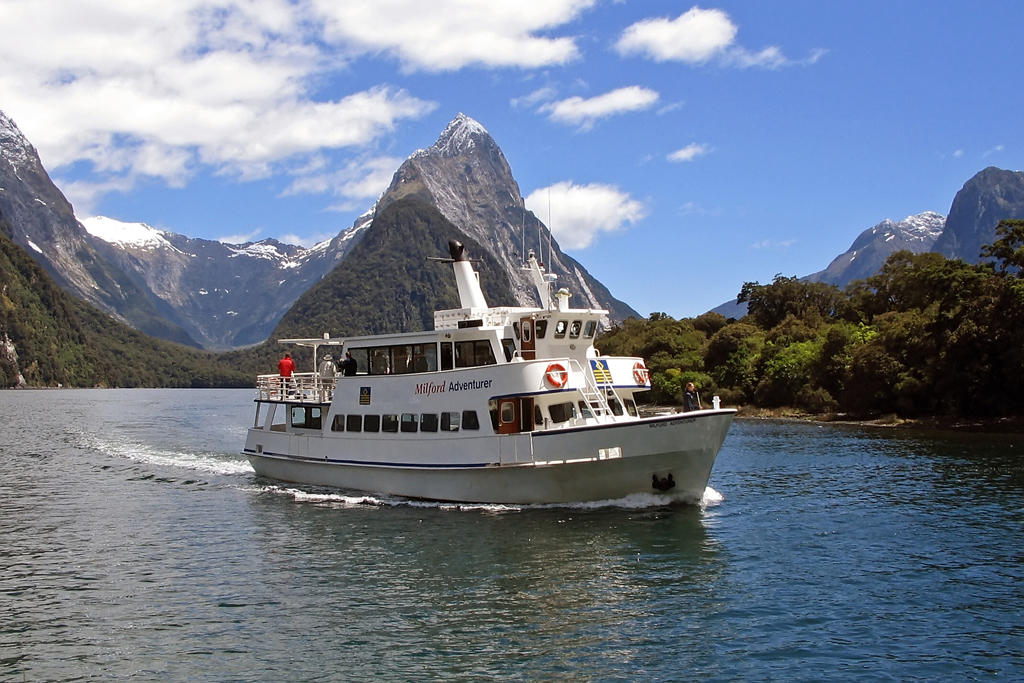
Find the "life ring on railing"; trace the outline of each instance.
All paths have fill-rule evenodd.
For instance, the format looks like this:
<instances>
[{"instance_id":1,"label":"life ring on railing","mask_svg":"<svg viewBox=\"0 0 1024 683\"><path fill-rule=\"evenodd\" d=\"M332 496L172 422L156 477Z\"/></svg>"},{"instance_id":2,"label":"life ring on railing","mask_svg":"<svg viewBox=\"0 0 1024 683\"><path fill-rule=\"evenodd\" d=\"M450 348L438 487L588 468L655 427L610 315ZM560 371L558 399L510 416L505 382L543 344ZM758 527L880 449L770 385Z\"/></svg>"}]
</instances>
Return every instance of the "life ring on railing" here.
<instances>
[{"instance_id":1,"label":"life ring on railing","mask_svg":"<svg viewBox=\"0 0 1024 683\"><path fill-rule=\"evenodd\" d=\"M636 362L633 367L633 374L636 384L641 385L646 385L650 379L650 375L649 371L642 362Z\"/></svg>"},{"instance_id":2,"label":"life ring on railing","mask_svg":"<svg viewBox=\"0 0 1024 683\"><path fill-rule=\"evenodd\" d=\"M545 372L545 381L549 383L553 388L560 389L566 386L568 379L568 372L564 366L558 363L552 363L547 368Z\"/></svg>"}]
</instances>

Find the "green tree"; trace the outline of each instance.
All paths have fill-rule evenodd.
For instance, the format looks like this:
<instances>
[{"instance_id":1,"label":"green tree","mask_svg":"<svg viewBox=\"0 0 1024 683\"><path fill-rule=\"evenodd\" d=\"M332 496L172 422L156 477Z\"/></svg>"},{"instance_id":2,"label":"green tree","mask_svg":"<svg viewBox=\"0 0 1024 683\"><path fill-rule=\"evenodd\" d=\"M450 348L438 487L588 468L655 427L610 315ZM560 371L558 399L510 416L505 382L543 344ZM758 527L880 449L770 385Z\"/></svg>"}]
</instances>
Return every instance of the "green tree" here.
<instances>
[{"instance_id":1,"label":"green tree","mask_svg":"<svg viewBox=\"0 0 1024 683\"><path fill-rule=\"evenodd\" d=\"M737 303L747 303L748 314L762 329L770 330L791 315L799 319L814 323L818 323L826 319L838 317L845 297L836 285L803 281L795 277L787 277L777 274L770 285L762 285L757 282L746 282L737 296Z\"/></svg>"},{"instance_id":2,"label":"green tree","mask_svg":"<svg viewBox=\"0 0 1024 683\"><path fill-rule=\"evenodd\" d=\"M995 228L996 240L990 245L984 245L980 254L982 258L990 258L996 261L1000 271L1005 274L1014 272L1018 278L1024 278L1024 220L1014 219L1007 219L1000 222Z\"/></svg>"}]
</instances>

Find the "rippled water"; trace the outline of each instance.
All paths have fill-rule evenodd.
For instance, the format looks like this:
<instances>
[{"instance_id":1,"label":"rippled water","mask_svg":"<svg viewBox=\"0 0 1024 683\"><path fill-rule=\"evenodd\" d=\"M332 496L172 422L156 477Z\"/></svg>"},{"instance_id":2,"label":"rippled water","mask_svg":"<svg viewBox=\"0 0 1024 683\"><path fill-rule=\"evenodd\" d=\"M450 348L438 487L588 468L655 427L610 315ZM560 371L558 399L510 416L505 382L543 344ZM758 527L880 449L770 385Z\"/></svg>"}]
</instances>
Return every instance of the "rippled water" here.
<instances>
[{"instance_id":1,"label":"rippled water","mask_svg":"<svg viewBox=\"0 0 1024 683\"><path fill-rule=\"evenodd\" d=\"M702 507L665 507L655 496L587 507L438 506L258 480L239 452L254 410L248 390L0 391L4 427L0 457L0 679L14 681L89 680L186 681L541 680L589 681L770 680L800 681L1017 680L1024 678L1024 438L961 436L775 422L737 422L726 442Z\"/></svg>"}]
</instances>

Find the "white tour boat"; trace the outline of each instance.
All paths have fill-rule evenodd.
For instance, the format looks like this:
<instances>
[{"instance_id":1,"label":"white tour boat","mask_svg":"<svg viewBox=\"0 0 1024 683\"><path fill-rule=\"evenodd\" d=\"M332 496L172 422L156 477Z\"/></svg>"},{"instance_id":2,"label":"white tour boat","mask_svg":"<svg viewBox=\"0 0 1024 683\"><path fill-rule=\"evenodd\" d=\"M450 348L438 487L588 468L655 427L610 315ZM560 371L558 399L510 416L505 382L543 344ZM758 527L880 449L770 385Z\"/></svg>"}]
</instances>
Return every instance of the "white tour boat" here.
<instances>
[{"instance_id":1,"label":"white tour boat","mask_svg":"<svg viewBox=\"0 0 1024 683\"><path fill-rule=\"evenodd\" d=\"M608 500L649 492L688 502L700 501L736 410L715 409L640 417L634 396L650 388L650 376L642 358L600 356L593 344L604 309L570 309L566 289L552 295L552 281L531 252L527 264L541 299L541 308L487 307L476 273L458 241L450 247L462 308L435 312L433 331L362 337L280 340L313 349L314 370L322 351L341 359L347 351L357 361L354 377L317 372L258 376L255 423L248 431L244 452L258 474L278 480L441 501L525 504Z\"/></svg>"}]
</instances>

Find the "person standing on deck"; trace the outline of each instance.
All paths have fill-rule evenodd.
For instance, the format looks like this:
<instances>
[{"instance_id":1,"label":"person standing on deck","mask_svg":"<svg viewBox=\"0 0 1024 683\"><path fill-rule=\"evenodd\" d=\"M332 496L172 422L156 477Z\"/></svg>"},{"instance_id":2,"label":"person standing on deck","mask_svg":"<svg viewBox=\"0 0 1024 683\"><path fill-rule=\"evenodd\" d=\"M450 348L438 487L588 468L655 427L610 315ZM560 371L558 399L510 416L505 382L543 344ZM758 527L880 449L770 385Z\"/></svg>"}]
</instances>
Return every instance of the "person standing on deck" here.
<instances>
[{"instance_id":1,"label":"person standing on deck","mask_svg":"<svg viewBox=\"0 0 1024 683\"><path fill-rule=\"evenodd\" d=\"M324 356L323 360L320 365L319 370L320 379L323 381L333 380L336 373L336 368L331 355L328 354Z\"/></svg>"},{"instance_id":2,"label":"person standing on deck","mask_svg":"<svg viewBox=\"0 0 1024 683\"><path fill-rule=\"evenodd\" d=\"M351 352L346 352L346 356L341 365L341 369L345 377L346 376L355 376L357 373L357 361L352 356Z\"/></svg>"},{"instance_id":3,"label":"person standing on deck","mask_svg":"<svg viewBox=\"0 0 1024 683\"><path fill-rule=\"evenodd\" d=\"M688 412L702 409L700 402L699 394L696 390L695 386L693 382L687 383L683 397L683 406L684 412Z\"/></svg>"},{"instance_id":4,"label":"person standing on deck","mask_svg":"<svg viewBox=\"0 0 1024 683\"><path fill-rule=\"evenodd\" d=\"M292 375L295 369L294 361L291 358L290 353L286 353L283 358L279 361L278 366L279 374L281 378L282 393L294 393Z\"/></svg>"}]
</instances>

